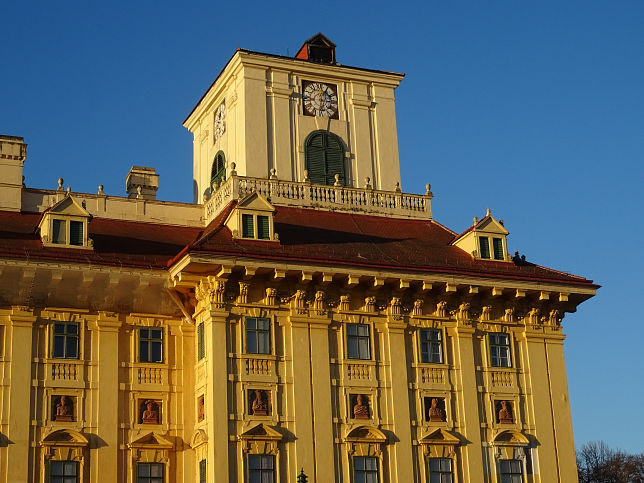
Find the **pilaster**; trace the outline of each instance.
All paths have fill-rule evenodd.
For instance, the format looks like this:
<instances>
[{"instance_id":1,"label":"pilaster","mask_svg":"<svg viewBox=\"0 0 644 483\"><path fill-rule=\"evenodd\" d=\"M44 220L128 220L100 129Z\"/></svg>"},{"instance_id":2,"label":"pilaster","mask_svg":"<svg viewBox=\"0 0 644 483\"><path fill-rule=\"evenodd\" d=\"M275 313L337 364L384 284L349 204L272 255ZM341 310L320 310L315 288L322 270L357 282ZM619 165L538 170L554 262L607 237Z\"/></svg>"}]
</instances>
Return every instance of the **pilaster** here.
<instances>
[{"instance_id":1,"label":"pilaster","mask_svg":"<svg viewBox=\"0 0 644 483\"><path fill-rule=\"evenodd\" d=\"M119 472L119 434L120 412L119 361L119 331L122 324L117 314L100 312L95 322L89 325L92 335L92 347L91 354L97 365L92 373L93 404L91 421L100 438L101 443L99 447L92 445L90 449L90 468L92 481L118 481L122 474L123 466Z\"/></svg>"},{"instance_id":2,"label":"pilaster","mask_svg":"<svg viewBox=\"0 0 644 483\"><path fill-rule=\"evenodd\" d=\"M13 307L9 317L11 325L10 343L7 344L6 359L10 361L9 422L7 433L7 437L10 442L7 447L9 464L7 474L7 483L30 482L33 476L30 470L32 460L30 459L31 439L30 435L31 421L36 416L31 414L32 353L33 349L32 337L34 324L37 320L32 311L26 307Z\"/></svg>"},{"instance_id":3,"label":"pilaster","mask_svg":"<svg viewBox=\"0 0 644 483\"><path fill-rule=\"evenodd\" d=\"M459 325L454 329L455 337L454 363L458 411L457 432L462 432L469 444L460 448L462 457L458 463L461 467L464 481L486 481L486 473L490 469L484 467L482 457L482 446L479 404L479 395L477 389L476 367L474 353L474 339L475 329L469 326Z\"/></svg>"}]
</instances>

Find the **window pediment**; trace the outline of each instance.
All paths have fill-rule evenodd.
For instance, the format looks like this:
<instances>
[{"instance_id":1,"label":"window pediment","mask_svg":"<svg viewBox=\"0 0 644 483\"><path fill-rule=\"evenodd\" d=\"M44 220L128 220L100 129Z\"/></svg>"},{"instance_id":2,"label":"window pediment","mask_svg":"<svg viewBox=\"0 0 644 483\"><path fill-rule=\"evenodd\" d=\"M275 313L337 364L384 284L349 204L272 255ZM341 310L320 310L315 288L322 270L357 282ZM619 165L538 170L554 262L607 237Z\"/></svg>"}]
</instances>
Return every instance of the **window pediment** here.
<instances>
[{"instance_id":1,"label":"window pediment","mask_svg":"<svg viewBox=\"0 0 644 483\"><path fill-rule=\"evenodd\" d=\"M355 428L350 431L346 436L345 441L349 442L366 443L373 443L375 442L382 443L386 442L387 438L385 434L380 430L373 426L369 426L363 425Z\"/></svg>"},{"instance_id":2,"label":"window pediment","mask_svg":"<svg viewBox=\"0 0 644 483\"><path fill-rule=\"evenodd\" d=\"M67 195L64 199L55 204L44 212L38 226L43 244L44 246L86 249L93 249L93 242L88 236L88 227L91 216L71 195Z\"/></svg>"},{"instance_id":3,"label":"window pediment","mask_svg":"<svg viewBox=\"0 0 644 483\"><path fill-rule=\"evenodd\" d=\"M205 431L201 429L197 429L199 430L196 430L191 439L190 444L190 448L194 449L208 442L208 437Z\"/></svg>"},{"instance_id":4,"label":"window pediment","mask_svg":"<svg viewBox=\"0 0 644 483\"><path fill-rule=\"evenodd\" d=\"M66 446L88 446L88 439L80 433L76 431L68 429L61 429L50 433L44 437L41 443L44 446L51 446L55 445Z\"/></svg>"},{"instance_id":5,"label":"window pediment","mask_svg":"<svg viewBox=\"0 0 644 483\"><path fill-rule=\"evenodd\" d=\"M523 434L516 430L508 429L499 432L493 439L493 444L496 446L528 446L530 443L529 439Z\"/></svg>"},{"instance_id":6,"label":"window pediment","mask_svg":"<svg viewBox=\"0 0 644 483\"><path fill-rule=\"evenodd\" d=\"M259 423L259 424L242 433L239 437L242 440L259 440L282 441L283 435L274 429L267 425L263 423Z\"/></svg>"},{"instance_id":7,"label":"window pediment","mask_svg":"<svg viewBox=\"0 0 644 483\"><path fill-rule=\"evenodd\" d=\"M132 448L145 449L171 449L174 445L169 441L165 438L159 434L155 432L150 432L139 438L129 443L128 447Z\"/></svg>"}]
</instances>

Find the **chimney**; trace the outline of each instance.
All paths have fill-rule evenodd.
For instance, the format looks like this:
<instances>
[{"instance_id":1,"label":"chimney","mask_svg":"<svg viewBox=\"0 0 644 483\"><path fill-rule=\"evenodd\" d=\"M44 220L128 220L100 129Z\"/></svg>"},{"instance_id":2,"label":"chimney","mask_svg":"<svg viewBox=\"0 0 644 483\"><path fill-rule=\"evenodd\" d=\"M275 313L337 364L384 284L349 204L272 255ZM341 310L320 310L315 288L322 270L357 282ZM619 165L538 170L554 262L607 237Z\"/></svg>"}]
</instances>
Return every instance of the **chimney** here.
<instances>
[{"instance_id":1,"label":"chimney","mask_svg":"<svg viewBox=\"0 0 644 483\"><path fill-rule=\"evenodd\" d=\"M22 137L0 135L0 210L21 211L21 199L23 183L23 167L26 156L26 151L27 147Z\"/></svg>"},{"instance_id":2,"label":"chimney","mask_svg":"<svg viewBox=\"0 0 644 483\"><path fill-rule=\"evenodd\" d=\"M126 178L126 189L129 198L139 198L147 200L156 200L156 194L159 184L159 175L156 173L154 168L146 167L133 166L130 170Z\"/></svg>"}]
</instances>

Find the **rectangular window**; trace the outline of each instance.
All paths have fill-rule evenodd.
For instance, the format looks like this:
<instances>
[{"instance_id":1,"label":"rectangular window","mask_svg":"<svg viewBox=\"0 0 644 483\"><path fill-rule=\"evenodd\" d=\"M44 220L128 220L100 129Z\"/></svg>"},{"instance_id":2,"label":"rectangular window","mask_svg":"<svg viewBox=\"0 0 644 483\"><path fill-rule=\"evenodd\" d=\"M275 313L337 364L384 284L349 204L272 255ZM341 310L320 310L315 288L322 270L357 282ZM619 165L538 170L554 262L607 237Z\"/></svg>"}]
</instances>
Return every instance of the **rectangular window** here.
<instances>
[{"instance_id":1,"label":"rectangular window","mask_svg":"<svg viewBox=\"0 0 644 483\"><path fill-rule=\"evenodd\" d=\"M489 334L491 366L495 367L511 367L510 339L508 334L498 333Z\"/></svg>"},{"instance_id":2,"label":"rectangular window","mask_svg":"<svg viewBox=\"0 0 644 483\"><path fill-rule=\"evenodd\" d=\"M79 324L75 322L55 322L53 325L53 357L56 358L79 359Z\"/></svg>"},{"instance_id":3,"label":"rectangular window","mask_svg":"<svg viewBox=\"0 0 644 483\"><path fill-rule=\"evenodd\" d=\"M197 350L198 354L198 360L204 359L205 355L205 343L204 322L198 324L197 329L197 340L198 346Z\"/></svg>"},{"instance_id":4,"label":"rectangular window","mask_svg":"<svg viewBox=\"0 0 644 483\"><path fill-rule=\"evenodd\" d=\"M520 460L514 459L507 459L505 460L500 460L501 479L501 483L523 483L522 470L522 464Z\"/></svg>"},{"instance_id":5,"label":"rectangular window","mask_svg":"<svg viewBox=\"0 0 644 483\"><path fill-rule=\"evenodd\" d=\"M354 472L354 476L353 483L379 483L378 459L375 457L354 456L353 458Z\"/></svg>"},{"instance_id":6,"label":"rectangular window","mask_svg":"<svg viewBox=\"0 0 644 483\"><path fill-rule=\"evenodd\" d=\"M442 336L442 331L438 329L420 329L421 362L426 363L443 363Z\"/></svg>"},{"instance_id":7,"label":"rectangular window","mask_svg":"<svg viewBox=\"0 0 644 483\"><path fill-rule=\"evenodd\" d=\"M199 462L199 483L206 483L207 481L207 471L206 460L204 459Z\"/></svg>"},{"instance_id":8,"label":"rectangular window","mask_svg":"<svg viewBox=\"0 0 644 483\"><path fill-rule=\"evenodd\" d=\"M429 458L429 465L430 483L453 483L452 462L450 458Z\"/></svg>"},{"instance_id":9,"label":"rectangular window","mask_svg":"<svg viewBox=\"0 0 644 483\"><path fill-rule=\"evenodd\" d=\"M351 324L346 325L347 335L347 344L348 358L352 359L371 360L370 349L370 342L369 325L363 324Z\"/></svg>"},{"instance_id":10,"label":"rectangular window","mask_svg":"<svg viewBox=\"0 0 644 483\"><path fill-rule=\"evenodd\" d=\"M137 463L137 483L164 483L164 465L161 463Z\"/></svg>"},{"instance_id":11,"label":"rectangular window","mask_svg":"<svg viewBox=\"0 0 644 483\"><path fill-rule=\"evenodd\" d=\"M247 214L242 214L242 236L245 238L254 238L255 234L254 235L254 230L253 215Z\"/></svg>"},{"instance_id":12,"label":"rectangular window","mask_svg":"<svg viewBox=\"0 0 644 483\"><path fill-rule=\"evenodd\" d=\"M52 243L59 244L66 244L66 222L63 220L53 219L52 230Z\"/></svg>"},{"instance_id":13,"label":"rectangular window","mask_svg":"<svg viewBox=\"0 0 644 483\"><path fill-rule=\"evenodd\" d=\"M50 472L49 483L75 483L79 482L78 473L78 463L75 461L50 461Z\"/></svg>"},{"instance_id":14,"label":"rectangular window","mask_svg":"<svg viewBox=\"0 0 644 483\"><path fill-rule=\"evenodd\" d=\"M70 221L70 240L69 244L72 245L83 246L83 222L77 221Z\"/></svg>"},{"instance_id":15,"label":"rectangular window","mask_svg":"<svg viewBox=\"0 0 644 483\"><path fill-rule=\"evenodd\" d=\"M481 258L488 259L490 259L490 252L489 239L486 237L479 237L480 247L480 254Z\"/></svg>"},{"instance_id":16,"label":"rectangular window","mask_svg":"<svg viewBox=\"0 0 644 483\"><path fill-rule=\"evenodd\" d=\"M274 459L274 455L254 454L248 454L249 479L249 483L275 483Z\"/></svg>"},{"instance_id":17,"label":"rectangular window","mask_svg":"<svg viewBox=\"0 0 644 483\"><path fill-rule=\"evenodd\" d=\"M254 354L271 354L270 331L270 319L266 318L254 318L246 317L246 352Z\"/></svg>"},{"instance_id":18,"label":"rectangular window","mask_svg":"<svg viewBox=\"0 0 644 483\"><path fill-rule=\"evenodd\" d=\"M264 216L258 215L257 218L258 235L258 239L270 239L269 222L268 216Z\"/></svg>"},{"instance_id":19,"label":"rectangular window","mask_svg":"<svg viewBox=\"0 0 644 483\"><path fill-rule=\"evenodd\" d=\"M501 238L493 238L493 245L494 259L497 260L504 260L505 256L504 258L503 242Z\"/></svg>"},{"instance_id":20,"label":"rectangular window","mask_svg":"<svg viewBox=\"0 0 644 483\"><path fill-rule=\"evenodd\" d=\"M139 362L151 362L158 363L163 362L163 329L157 328L149 328L139 327Z\"/></svg>"}]
</instances>

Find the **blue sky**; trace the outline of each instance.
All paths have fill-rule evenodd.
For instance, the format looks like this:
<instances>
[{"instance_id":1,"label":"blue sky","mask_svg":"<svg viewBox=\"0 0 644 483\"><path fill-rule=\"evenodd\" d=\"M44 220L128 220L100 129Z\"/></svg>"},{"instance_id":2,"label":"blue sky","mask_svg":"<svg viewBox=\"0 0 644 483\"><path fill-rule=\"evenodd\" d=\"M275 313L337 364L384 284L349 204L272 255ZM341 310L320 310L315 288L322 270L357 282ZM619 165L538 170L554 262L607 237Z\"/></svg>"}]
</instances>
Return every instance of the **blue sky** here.
<instances>
[{"instance_id":1,"label":"blue sky","mask_svg":"<svg viewBox=\"0 0 644 483\"><path fill-rule=\"evenodd\" d=\"M29 145L25 173L27 186L54 189L61 175L74 191L95 192L102 183L107 194L124 195L124 178L132 164L154 166L160 174L160 199L192 201L192 137L180 124L237 47L292 56L304 40L320 30L336 43L339 63L407 73L397 92L397 118L403 190L421 193L429 181L435 196L433 207L436 220L460 233L488 208L510 229L509 248L525 254L530 261L588 277L603 286L598 295L564 318L568 377L576 445L598 438L632 452L643 452L644 419L641 415L644 323L639 301L644 264L636 241L644 235L641 194L644 170L644 1L560 1L468 1L411 3L285 2L276 3L170 2L12 2L3 6L0 84L0 133L23 136Z\"/></svg>"}]
</instances>

